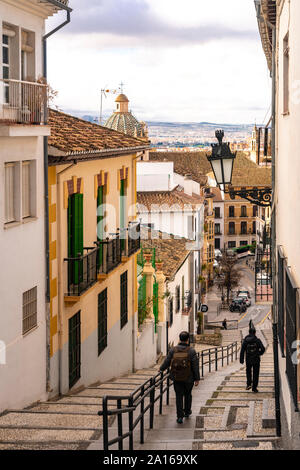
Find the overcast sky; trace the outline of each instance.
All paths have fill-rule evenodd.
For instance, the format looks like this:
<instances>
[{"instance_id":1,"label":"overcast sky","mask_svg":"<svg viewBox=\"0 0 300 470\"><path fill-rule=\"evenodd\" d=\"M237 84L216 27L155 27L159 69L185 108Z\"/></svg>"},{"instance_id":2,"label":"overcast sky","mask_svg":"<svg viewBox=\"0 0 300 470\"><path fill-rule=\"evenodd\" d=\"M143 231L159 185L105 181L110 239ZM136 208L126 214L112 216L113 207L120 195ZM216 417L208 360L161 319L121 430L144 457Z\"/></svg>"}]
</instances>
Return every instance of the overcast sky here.
<instances>
[{"instance_id":1,"label":"overcast sky","mask_svg":"<svg viewBox=\"0 0 300 470\"><path fill-rule=\"evenodd\" d=\"M269 109L271 94L271 83L259 36L253 0L69 0L73 10L71 23L48 40L48 81L59 93L56 103L61 110L77 110L99 113L101 88L117 88L121 81L125 83L124 90L130 101L130 108L139 120L151 121L158 120L164 121L238 123L262 122ZM111 113L115 107L115 95L109 95L104 101L104 113ZM48 29L56 26L65 16L60 13L48 21Z\"/></svg>"}]
</instances>

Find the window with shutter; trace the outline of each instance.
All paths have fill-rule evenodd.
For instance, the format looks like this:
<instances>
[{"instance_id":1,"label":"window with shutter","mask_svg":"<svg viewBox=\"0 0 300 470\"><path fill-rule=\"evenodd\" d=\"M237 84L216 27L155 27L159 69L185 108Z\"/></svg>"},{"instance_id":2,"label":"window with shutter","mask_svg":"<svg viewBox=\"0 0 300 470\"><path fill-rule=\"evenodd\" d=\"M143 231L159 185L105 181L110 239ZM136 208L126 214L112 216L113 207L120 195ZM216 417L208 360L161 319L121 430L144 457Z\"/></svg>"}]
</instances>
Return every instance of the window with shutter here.
<instances>
[{"instance_id":1,"label":"window with shutter","mask_svg":"<svg viewBox=\"0 0 300 470\"><path fill-rule=\"evenodd\" d=\"M77 258L83 255L83 194L76 193L70 196L69 200L68 211L68 257L73 258ZM78 284L82 275L82 260L77 260L69 264L70 267L69 272L69 279L71 283Z\"/></svg>"},{"instance_id":2,"label":"window with shutter","mask_svg":"<svg viewBox=\"0 0 300 470\"><path fill-rule=\"evenodd\" d=\"M22 163L22 217L24 218L29 217L31 216L30 197L30 163L29 161L25 161L23 162Z\"/></svg>"},{"instance_id":3,"label":"window with shutter","mask_svg":"<svg viewBox=\"0 0 300 470\"><path fill-rule=\"evenodd\" d=\"M6 163L5 166L5 223L13 222L16 220L15 215L14 188L15 190L15 163Z\"/></svg>"},{"instance_id":4,"label":"window with shutter","mask_svg":"<svg viewBox=\"0 0 300 470\"><path fill-rule=\"evenodd\" d=\"M121 276L120 281L120 302L121 310L120 314L121 320L121 329L123 328L128 321L128 287L127 278L128 274L126 270Z\"/></svg>"},{"instance_id":5,"label":"window with shutter","mask_svg":"<svg viewBox=\"0 0 300 470\"><path fill-rule=\"evenodd\" d=\"M6 80L10 78L10 64L9 55L10 57L9 50L9 37L6 35L2 35L2 69L3 79L5 80L3 86L3 93L4 103L7 104L9 103L9 82Z\"/></svg>"},{"instance_id":6,"label":"window with shutter","mask_svg":"<svg viewBox=\"0 0 300 470\"><path fill-rule=\"evenodd\" d=\"M103 206L104 202L104 186L99 186L98 188L97 199L97 240L99 241L103 240L104 236L104 210ZM102 265L103 259L103 245L100 245L99 247L97 264L98 268Z\"/></svg>"},{"instance_id":7,"label":"window with shutter","mask_svg":"<svg viewBox=\"0 0 300 470\"><path fill-rule=\"evenodd\" d=\"M107 347L107 288L98 295L98 356L100 355L103 350Z\"/></svg>"},{"instance_id":8,"label":"window with shutter","mask_svg":"<svg viewBox=\"0 0 300 470\"><path fill-rule=\"evenodd\" d=\"M35 287L23 293L23 335L27 333L31 330L37 326L37 287Z\"/></svg>"}]
</instances>

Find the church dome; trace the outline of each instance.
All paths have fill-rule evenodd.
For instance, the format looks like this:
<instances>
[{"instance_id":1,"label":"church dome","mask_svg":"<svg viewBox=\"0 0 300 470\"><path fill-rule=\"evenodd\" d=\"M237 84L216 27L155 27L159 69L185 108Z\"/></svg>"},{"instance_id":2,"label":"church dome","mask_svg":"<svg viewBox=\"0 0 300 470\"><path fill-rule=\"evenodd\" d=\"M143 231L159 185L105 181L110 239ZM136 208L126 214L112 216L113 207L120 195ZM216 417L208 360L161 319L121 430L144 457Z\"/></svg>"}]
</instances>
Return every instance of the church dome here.
<instances>
[{"instance_id":1,"label":"church dome","mask_svg":"<svg viewBox=\"0 0 300 470\"><path fill-rule=\"evenodd\" d=\"M143 122L139 122L135 117L128 109L128 105L129 101L126 95L122 93L117 96L115 102L117 103L116 107L116 111L112 114L106 122L105 127L136 137L144 139L148 139L147 125Z\"/></svg>"},{"instance_id":2,"label":"church dome","mask_svg":"<svg viewBox=\"0 0 300 470\"><path fill-rule=\"evenodd\" d=\"M129 101L126 95L124 94L119 94L116 99L115 102L129 102Z\"/></svg>"}]
</instances>

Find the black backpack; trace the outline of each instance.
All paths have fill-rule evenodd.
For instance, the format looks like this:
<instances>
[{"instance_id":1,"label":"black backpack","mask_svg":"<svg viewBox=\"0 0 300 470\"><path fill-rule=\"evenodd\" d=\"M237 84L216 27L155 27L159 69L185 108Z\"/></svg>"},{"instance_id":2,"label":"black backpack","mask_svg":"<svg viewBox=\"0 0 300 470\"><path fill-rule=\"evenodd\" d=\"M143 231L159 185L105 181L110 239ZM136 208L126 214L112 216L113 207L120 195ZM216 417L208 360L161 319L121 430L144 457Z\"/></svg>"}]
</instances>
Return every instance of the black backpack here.
<instances>
[{"instance_id":1,"label":"black backpack","mask_svg":"<svg viewBox=\"0 0 300 470\"><path fill-rule=\"evenodd\" d=\"M173 356L171 362L171 374L173 377L174 381L184 382L188 381L191 374L191 363L189 355L190 347L185 348L187 349L182 350L176 347L175 346Z\"/></svg>"},{"instance_id":2,"label":"black backpack","mask_svg":"<svg viewBox=\"0 0 300 470\"><path fill-rule=\"evenodd\" d=\"M255 341L256 342L252 342L247 345L246 350L247 359L253 360L258 358L259 356L259 348L257 342Z\"/></svg>"}]
</instances>

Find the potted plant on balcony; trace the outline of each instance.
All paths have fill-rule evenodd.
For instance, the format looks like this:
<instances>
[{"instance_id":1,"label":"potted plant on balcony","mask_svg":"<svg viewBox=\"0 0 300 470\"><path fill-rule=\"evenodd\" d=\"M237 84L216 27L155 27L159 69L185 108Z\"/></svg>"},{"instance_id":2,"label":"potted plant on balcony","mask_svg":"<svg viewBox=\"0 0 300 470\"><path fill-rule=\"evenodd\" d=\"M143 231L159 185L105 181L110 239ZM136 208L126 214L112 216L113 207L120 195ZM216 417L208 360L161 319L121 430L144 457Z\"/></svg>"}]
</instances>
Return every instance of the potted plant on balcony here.
<instances>
[{"instance_id":1,"label":"potted plant on balcony","mask_svg":"<svg viewBox=\"0 0 300 470\"><path fill-rule=\"evenodd\" d=\"M149 248L147 248L143 250L143 256L146 262L151 262L152 256L152 250Z\"/></svg>"},{"instance_id":2,"label":"potted plant on balcony","mask_svg":"<svg viewBox=\"0 0 300 470\"><path fill-rule=\"evenodd\" d=\"M161 259L157 259L155 264L156 268L157 271L161 271L162 270L163 262Z\"/></svg>"},{"instance_id":3,"label":"potted plant on balcony","mask_svg":"<svg viewBox=\"0 0 300 470\"><path fill-rule=\"evenodd\" d=\"M31 113L28 116L28 121L32 124L39 124L42 122L46 123L47 110L49 103L52 102L58 93L49 85L44 77L40 76L37 80L31 77L27 77L27 82L32 82L32 84L25 84L22 90L22 112ZM32 90L27 91L25 87L32 88Z\"/></svg>"}]
</instances>

